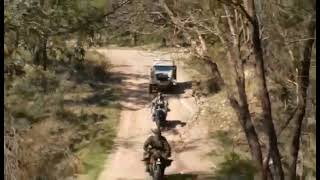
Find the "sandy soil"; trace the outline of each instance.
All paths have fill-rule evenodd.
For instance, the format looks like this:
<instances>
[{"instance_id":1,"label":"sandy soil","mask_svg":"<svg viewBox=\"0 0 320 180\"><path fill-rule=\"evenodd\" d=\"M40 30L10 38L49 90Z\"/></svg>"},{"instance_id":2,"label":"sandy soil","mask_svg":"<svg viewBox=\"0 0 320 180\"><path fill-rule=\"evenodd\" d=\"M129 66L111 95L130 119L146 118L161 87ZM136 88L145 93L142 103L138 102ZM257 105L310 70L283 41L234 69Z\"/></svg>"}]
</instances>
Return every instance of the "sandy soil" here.
<instances>
[{"instance_id":1,"label":"sandy soil","mask_svg":"<svg viewBox=\"0 0 320 180\"><path fill-rule=\"evenodd\" d=\"M166 57L170 57L172 54L156 52L146 52L130 49L98 49L97 51L108 57L114 66L113 70L115 78L121 78L120 86L124 95L121 101L123 107L119 124L116 143L113 151L106 160L104 169L99 176L98 180L120 180L147 179L148 177L144 170L144 165L142 161L143 148L142 147L144 142L151 133L151 129L157 127L151 120L150 108L149 106L152 98L148 93L148 85L149 71L153 58ZM213 165L207 155L210 151L210 143L207 137L207 127L205 123L198 120L193 122L193 117L198 108L191 94L191 89L185 89L183 92L172 95L168 95L170 110L167 118L169 122L168 130L162 133L168 140L173 150L172 156L173 162L171 166L166 169L165 175L173 174L208 173ZM189 78L178 65L178 82L188 82Z\"/></svg>"}]
</instances>

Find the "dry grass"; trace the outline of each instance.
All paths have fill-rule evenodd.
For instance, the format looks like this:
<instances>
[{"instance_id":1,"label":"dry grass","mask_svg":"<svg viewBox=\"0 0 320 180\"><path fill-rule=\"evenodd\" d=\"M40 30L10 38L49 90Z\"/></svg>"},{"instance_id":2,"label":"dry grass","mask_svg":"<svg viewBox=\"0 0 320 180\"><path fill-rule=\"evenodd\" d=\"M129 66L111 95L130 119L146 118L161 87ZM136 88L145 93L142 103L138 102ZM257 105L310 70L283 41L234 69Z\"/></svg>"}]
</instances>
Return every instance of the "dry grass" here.
<instances>
[{"instance_id":1,"label":"dry grass","mask_svg":"<svg viewBox=\"0 0 320 180\"><path fill-rule=\"evenodd\" d=\"M203 62L195 59L180 59L180 61L187 67L185 68L194 81L200 81L200 88L195 90L202 91L202 97L200 97L202 103L200 107L200 112L197 119L206 122L210 131L209 135L214 145L210 154L213 162L219 166L213 170L217 176L213 179L224 179L220 176L229 177L226 172L228 172L233 169L236 174L237 170L243 174L243 169L237 167L238 163L248 164L247 160L243 160L250 157L248 145L247 146L245 136L237 119L237 117L228 100L226 91L224 86L220 91L210 91L210 81L206 81L211 77L210 71ZM218 67L222 76L228 85L232 84L229 65L224 64L225 62L217 60ZM232 153L236 153L240 159L234 160L227 159Z\"/></svg>"},{"instance_id":2,"label":"dry grass","mask_svg":"<svg viewBox=\"0 0 320 180\"><path fill-rule=\"evenodd\" d=\"M212 153L212 158L215 163L222 163L226 161L223 157L223 155L236 152L242 158L250 158L249 148L248 147L245 136L239 123L236 115L234 111L231 107L227 98L227 94L226 89L223 89L217 93L207 93L207 97L203 97L202 111L198 118L208 122L211 134L212 141L215 142L216 147ZM261 106L258 100L257 95L259 89L257 86L254 74L254 67L248 65L245 70L246 80L246 88L249 104L250 111L252 112L252 118L256 126L261 139L265 139L265 136L260 116L261 110ZM214 50L211 50L215 61L218 65L221 74L227 85L223 88L235 89L232 69L229 64L222 51L218 49ZM206 69L205 64L194 59L184 59L185 64L190 67L189 75L190 73L194 80L203 79L207 79L210 77L210 73ZM271 81L268 84L271 91L273 113L284 114L283 112L278 111L283 109L283 104L280 100L279 96L281 87ZM276 120L281 120L281 116L277 116ZM276 122L276 126L279 126L280 122Z\"/></svg>"},{"instance_id":3,"label":"dry grass","mask_svg":"<svg viewBox=\"0 0 320 180\"><path fill-rule=\"evenodd\" d=\"M6 180L17 179L22 179L23 177L23 172L19 166L19 151L18 136L15 131L15 129L11 128L12 129L5 128L4 145L4 177Z\"/></svg>"},{"instance_id":4,"label":"dry grass","mask_svg":"<svg viewBox=\"0 0 320 180\"><path fill-rule=\"evenodd\" d=\"M198 118L201 120L206 120L209 124L212 140L216 146L212 152L212 158L215 163L221 162L222 163L227 161L221 157L226 154L235 152L242 158L250 158L249 150L245 136L238 121L234 111L229 104L227 97L226 89L221 89L223 90L215 94L209 93L206 97L202 96L203 102L201 107L202 111ZM293 101L295 100L294 87L287 83L282 83L286 81L284 74L285 72L280 71L278 72L273 72L267 77L268 81L268 87L272 104L272 110L276 129L278 129L284 122L290 114L294 106ZM259 90L254 74L254 66L247 65L245 68L246 84L246 88L250 111L257 131L262 142L263 148L267 138L263 127L261 115L261 106L257 95ZM315 145L314 138L315 126L311 123L305 131L306 135L303 136L303 143L302 147L304 167L305 176L310 178L315 176L315 150L314 152ZM218 48L211 48L210 52L216 63L226 84L225 88L228 88L235 90L232 68L231 68L222 50ZM190 70L189 71L194 80L202 79L206 79L210 76L204 64L194 59L183 59L183 61ZM286 130L279 139L281 153L285 158L284 166L285 172L287 171L286 160L288 161L290 141L292 137L291 127L290 124ZM288 99L287 110L285 110L283 98L285 94ZM312 119L314 110L310 109L308 117ZM278 79L278 81L274 81L274 79ZM314 78L311 74L311 79Z\"/></svg>"},{"instance_id":5,"label":"dry grass","mask_svg":"<svg viewBox=\"0 0 320 180\"><path fill-rule=\"evenodd\" d=\"M115 134L114 128L117 121L120 108L116 101L118 96L112 88L110 82L108 82L110 63L101 55L96 52L91 52L86 54L86 60L81 64L78 62L71 62L68 64L61 62L53 62L48 71L45 72L40 69L28 66L25 77L12 79L8 82L6 90L5 103L14 119L12 126L20 133L16 142L8 137L8 142L17 144L19 148L19 154L22 156L12 156L11 151L6 151L6 175L20 175L15 171L19 171L25 175L19 179L44 178L51 180L63 179L78 173L88 173L93 177L97 174L102 163L98 163L95 165L86 166L95 155L99 161L106 156L108 148L113 144L112 140ZM98 92L109 90L105 93L104 104L97 100L92 99ZM12 168L17 166L17 161L20 162L19 169ZM8 144L5 148L9 148L12 146ZM72 71L75 66L77 71ZM92 100L88 104L88 98ZM68 98L71 94L73 98ZM89 153L79 153L85 151Z\"/></svg>"}]
</instances>

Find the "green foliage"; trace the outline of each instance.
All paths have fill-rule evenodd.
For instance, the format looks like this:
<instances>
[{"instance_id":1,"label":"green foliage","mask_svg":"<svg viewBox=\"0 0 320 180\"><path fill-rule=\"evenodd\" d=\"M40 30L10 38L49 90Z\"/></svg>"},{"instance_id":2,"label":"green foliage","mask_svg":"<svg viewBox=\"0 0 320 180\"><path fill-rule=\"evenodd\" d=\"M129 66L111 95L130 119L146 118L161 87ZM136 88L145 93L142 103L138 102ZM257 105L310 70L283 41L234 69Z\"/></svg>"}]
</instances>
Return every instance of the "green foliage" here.
<instances>
[{"instance_id":1,"label":"green foliage","mask_svg":"<svg viewBox=\"0 0 320 180\"><path fill-rule=\"evenodd\" d=\"M8 2L5 9L5 30L6 34L5 39L6 55L6 59L10 58L11 54L14 50L23 48L31 53L34 59L38 50L43 51L43 44L47 41L47 54L52 57L56 58L54 54L64 54L67 46L65 41L74 38L78 39L79 43L86 42L90 38L95 31L105 24L104 14L106 13L106 8L108 5L108 1L93 0L78 1L80 0L60 1L52 1L54 0L45 1L41 4L36 0L21 1L16 0Z\"/></svg>"},{"instance_id":2,"label":"green foliage","mask_svg":"<svg viewBox=\"0 0 320 180\"><path fill-rule=\"evenodd\" d=\"M25 118L30 121L34 122L48 115L48 109L51 105L55 108L55 103L51 104L52 102L48 101L47 96L48 95L56 98L56 90L59 86L59 81L56 76L52 73L48 71L45 72L39 69L31 69L24 77L13 80L12 85L10 89L6 89L6 96L5 101L12 110L13 116L19 118ZM61 98L53 100L61 101Z\"/></svg>"},{"instance_id":3,"label":"green foliage","mask_svg":"<svg viewBox=\"0 0 320 180\"><path fill-rule=\"evenodd\" d=\"M93 7L100 9L106 9L109 5L109 1L103 0L93 0L90 2Z\"/></svg>"},{"instance_id":4,"label":"green foliage","mask_svg":"<svg viewBox=\"0 0 320 180\"><path fill-rule=\"evenodd\" d=\"M107 157L107 152L111 151L114 144L114 139L116 135L116 131L115 126L116 121L114 121L119 115L120 111L117 109L107 108L107 113L109 116L107 121L99 128L95 126L96 131L92 131L90 135L92 138L89 143L77 147L77 153L79 157L82 161L84 166L84 172L81 173L85 175L86 179L93 180L97 178L104 166L105 160ZM89 116L88 118L94 118Z\"/></svg>"},{"instance_id":5,"label":"green foliage","mask_svg":"<svg viewBox=\"0 0 320 180\"><path fill-rule=\"evenodd\" d=\"M220 164L219 168L216 172L216 178L213 179L222 180L233 180L231 179L238 180L253 180L255 175L256 169L251 161L247 160L241 159L239 155L235 153L230 153L225 156L225 161Z\"/></svg>"},{"instance_id":6,"label":"green foliage","mask_svg":"<svg viewBox=\"0 0 320 180\"><path fill-rule=\"evenodd\" d=\"M12 91L13 94L16 94L24 98L30 99L34 98L36 94L40 94L53 92L58 87L59 83L59 81L53 73L49 71L43 71L39 69L32 69L31 72L27 73L26 76L22 77L21 79L17 79L13 84Z\"/></svg>"},{"instance_id":7,"label":"green foliage","mask_svg":"<svg viewBox=\"0 0 320 180\"><path fill-rule=\"evenodd\" d=\"M79 119L79 117L74 113L68 110L63 109L55 112L57 113L55 114L58 120L64 121L66 122L70 122L72 124L78 123Z\"/></svg>"},{"instance_id":8,"label":"green foliage","mask_svg":"<svg viewBox=\"0 0 320 180\"><path fill-rule=\"evenodd\" d=\"M225 148L232 147L233 143L233 139L229 137L230 135L230 133L225 131L220 130L218 131L217 131L211 134L211 137L216 139L221 143L222 143Z\"/></svg>"},{"instance_id":9,"label":"green foliage","mask_svg":"<svg viewBox=\"0 0 320 180\"><path fill-rule=\"evenodd\" d=\"M33 101L31 102L19 100L18 99L19 103L15 103L12 105L10 106L13 106L12 111L12 115L16 118L26 118L29 122L34 123L41 119L45 118L47 110L44 98L44 96L40 94L39 94L35 96Z\"/></svg>"},{"instance_id":10,"label":"green foliage","mask_svg":"<svg viewBox=\"0 0 320 180\"><path fill-rule=\"evenodd\" d=\"M105 86L109 76L110 63L103 56L80 53L77 48L83 47L95 32L106 24L104 14L108 11L109 1L93 0L72 0L68 1L58 0L30 0L24 1L14 0L5 2L5 16L4 21L6 34L4 43L5 51L5 64L16 64L17 60L22 60L25 65L23 69L25 72L24 76L6 77L5 88L5 103L14 119L13 125L26 121L32 125L33 129L25 128L25 125L20 125L26 129L25 134L27 139L37 140L28 145L18 142L25 149L24 153L33 156L24 156L20 163L29 165L22 167L22 171L29 174L25 179L43 177L54 179L62 179L76 172L65 170L63 175L55 172L62 172L63 167L72 168L68 165L61 165L61 159L68 160L64 157L74 145L80 143L70 139L76 132L72 132L78 129L82 132L87 130L89 135L84 137L79 135L82 139L93 140L89 152L98 152L94 156L103 163L105 155L105 149L110 148L115 134L111 125L104 127L95 123L106 118L117 119L118 113L112 115L117 109L104 101L104 110L111 109L107 117L97 113L89 114L85 109L80 115L69 109L70 105L66 104L65 95L69 93L75 93L73 89L67 88L65 83L77 85L76 89L81 91L84 86L89 87L93 94ZM44 137L45 141L37 137L37 131L49 135ZM58 151L63 153L57 155L55 147L58 143L64 146ZM44 153L32 150L42 147L49 152ZM59 142L55 141L54 133L48 131L59 132ZM75 105L79 107L84 103L80 100ZM99 81L104 81L103 86L97 86ZM74 77L84 82L78 84ZM98 132L102 127L103 133ZM79 46L74 47L74 43ZM75 39L77 42L70 41ZM110 101L115 99L107 99Z\"/></svg>"},{"instance_id":11,"label":"green foliage","mask_svg":"<svg viewBox=\"0 0 320 180\"><path fill-rule=\"evenodd\" d=\"M56 115L60 114L60 113L64 112L65 108L64 99L64 92L63 87L60 86L59 89L58 87L54 95L53 96L55 108L55 110L54 110Z\"/></svg>"},{"instance_id":12,"label":"green foliage","mask_svg":"<svg viewBox=\"0 0 320 180\"><path fill-rule=\"evenodd\" d=\"M84 61L75 61L73 67L75 71L75 73L73 73L73 77L74 77L76 81L81 82L93 81L100 82L106 82L108 79L110 74L109 73L110 68L112 67L109 61L105 57L100 54L96 52L87 52L86 56Z\"/></svg>"}]
</instances>

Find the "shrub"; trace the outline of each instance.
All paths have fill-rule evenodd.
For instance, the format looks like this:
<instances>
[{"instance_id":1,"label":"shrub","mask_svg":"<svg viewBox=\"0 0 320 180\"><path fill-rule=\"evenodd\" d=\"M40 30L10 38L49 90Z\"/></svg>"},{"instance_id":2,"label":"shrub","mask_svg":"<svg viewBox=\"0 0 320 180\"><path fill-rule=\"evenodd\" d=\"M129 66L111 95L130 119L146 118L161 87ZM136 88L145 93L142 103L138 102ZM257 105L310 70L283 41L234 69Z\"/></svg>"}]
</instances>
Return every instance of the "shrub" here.
<instances>
[{"instance_id":1,"label":"shrub","mask_svg":"<svg viewBox=\"0 0 320 180\"><path fill-rule=\"evenodd\" d=\"M256 169L249 160L247 160L241 159L239 155L233 152L231 153L226 155L225 157L225 161L220 164L220 167L216 173L217 176L216 179L223 180L229 180L233 179L244 180L253 180Z\"/></svg>"},{"instance_id":2,"label":"shrub","mask_svg":"<svg viewBox=\"0 0 320 180\"><path fill-rule=\"evenodd\" d=\"M28 74L27 72L26 76L16 80L13 84L12 91L12 93L29 99L34 97L34 95L40 93L40 94L44 93L48 93L53 91L58 87L59 83L59 81L52 72L48 71L43 71L39 69L32 69Z\"/></svg>"},{"instance_id":3,"label":"shrub","mask_svg":"<svg viewBox=\"0 0 320 180\"><path fill-rule=\"evenodd\" d=\"M111 67L111 65L109 61L102 55L94 51L95 52L89 52L86 54L85 61L77 62L74 63L74 65L75 73L73 73L73 77L76 81L80 82L87 81L93 81L104 82L108 79L109 75L109 71Z\"/></svg>"}]
</instances>

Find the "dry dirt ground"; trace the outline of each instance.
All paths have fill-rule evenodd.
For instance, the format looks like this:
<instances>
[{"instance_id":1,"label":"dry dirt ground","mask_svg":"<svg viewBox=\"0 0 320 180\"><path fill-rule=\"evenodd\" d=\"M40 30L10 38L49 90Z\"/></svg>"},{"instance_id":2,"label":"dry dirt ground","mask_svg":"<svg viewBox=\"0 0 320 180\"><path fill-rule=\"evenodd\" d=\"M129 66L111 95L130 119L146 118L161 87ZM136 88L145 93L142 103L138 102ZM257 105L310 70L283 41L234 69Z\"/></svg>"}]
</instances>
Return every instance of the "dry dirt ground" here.
<instances>
[{"instance_id":1,"label":"dry dirt ground","mask_svg":"<svg viewBox=\"0 0 320 180\"><path fill-rule=\"evenodd\" d=\"M132 49L107 49L97 49L98 52L106 56L114 66L112 70L115 78L120 78L121 82L120 85L123 95L121 101L122 109L115 146L113 151L106 160L104 169L98 177L99 180L129 180L147 179L148 175L145 173L143 161L141 161L143 153L143 143L151 134L151 129L156 127L151 118L150 107L149 107L152 97L148 93L148 86L149 70L152 64L154 58L175 56L173 54L156 52L149 52ZM172 148L172 159L174 160L171 166L167 168L165 174L169 177L175 174L209 174L213 165L208 156L210 149L210 141L208 137L208 126L199 120L195 121L193 117L197 112L198 108L194 98L191 95L191 88L187 86L190 84L190 79L178 65L178 82L184 84L184 89L180 89L178 93L168 95L170 111L167 118L168 122L168 128L163 134L168 140Z\"/></svg>"}]
</instances>

